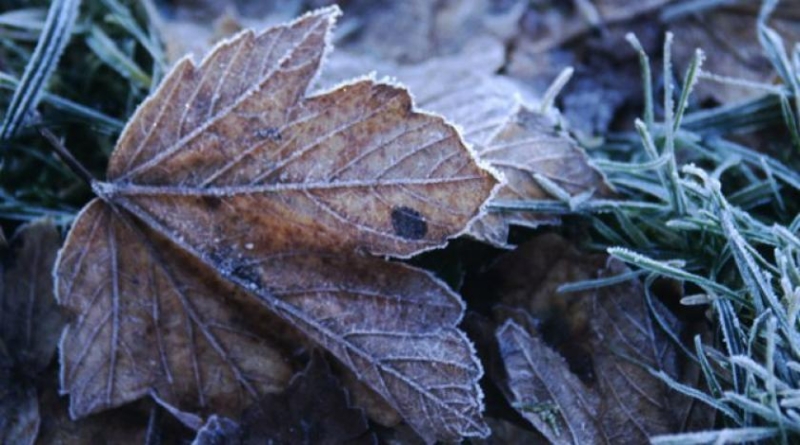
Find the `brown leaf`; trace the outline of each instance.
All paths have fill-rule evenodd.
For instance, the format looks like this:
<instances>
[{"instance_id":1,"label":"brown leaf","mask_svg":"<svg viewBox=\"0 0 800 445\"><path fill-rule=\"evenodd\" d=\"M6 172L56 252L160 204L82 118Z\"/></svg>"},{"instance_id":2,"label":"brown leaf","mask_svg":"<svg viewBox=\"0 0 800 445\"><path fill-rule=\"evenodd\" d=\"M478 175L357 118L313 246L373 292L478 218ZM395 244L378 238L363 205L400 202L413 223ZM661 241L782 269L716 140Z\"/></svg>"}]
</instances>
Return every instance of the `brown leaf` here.
<instances>
[{"instance_id":1,"label":"brown leaf","mask_svg":"<svg viewBox=\"0 0 800 445\"><path fill-rule=\"evenodd\" d=\"M0 336L21 370L27 374L34 375L42 370L50 363L65 322L53 293L52 272L58 250L61 244L61 236L51 220L38 220L21 227L11 239L8 251L2 260L3 276L0 291Z\"/></svg>"},{"instance_id":2,"label":"brown leaf","mask_svg":"<svg viewBox=\"0 0 800 445\"><path fill-rule=\"evenodd\" d=\"M526 20L526 29L529 33L531 49L537 52L543 52L555 49L592 31L623 22L627 22L657 11L673 0L645 0L634 2L627 0L598 0L575 2L572 8L559 7L559 2L550 0L534 9L529 10Z\"/></svg>"},{"instance_id":3,"label":"brown leaf","mask_svg":"<svg viewBox=\"0 0 800 445\"><path fill-rule=\"evenodd\" d=\"M592 296L588 293L577 293L559 294L556 289L562 284L596 278L598 270L602 270L605 265L605 258L601 255L589 255L576 249L560 236L553 234L545 234L532 239L498 260L482 279L493 284L489 289L497 293L487 296L501 302L494 309L495 317L500 325L508 318L512 318L523 327L540 332L545 341L566 358L574 372L584 379L591 379L593 374L591 362L584 359L591 354L589 338L590 329L588 315L581 307L581 300Z\"/></svg>"},{"instance_id":4,"label":"brown leaf","mask_svg":"<svg viewBox=\"0 0 800 445\"><path fill-rule=\"evenodd\" d=\"M460 299L429 273L366 255L409 256L444 244L474 218L497 181L475 164L454 130L440 118L415 111L406 90L364 79L311 97L305 92L318 70L337 8L328 8L258 34L246 31L216 47L199 66L184 58L133 116L111 157L106 181L93 184L100 198L83 209L68 238L57 268L58 300L78 316L62 340L62 387L71 394L71 414L79 417L150 395L196 429L210 412L233 418L256 397L283 389L291 373L288 350L307 341L325 348L391 405L427 442L488 434L481 419L480 368L469 341L456 327L464 308Z\"/></svg>"},{"instance_id":5,"label":"brown leaf","mask_svg":"<svg viewBox=\"0 0 800 445\"><path fill-rule=\"evenodd\" d=\"M488 0L464 0L453 2L433 2L426 0L408 0L410 1L380 3L365 1L362 7L353 7L359 20L357 24L361 26L358 39L350 43L349 49L362 54L376 54L383 59L401 63L416 63L436 57L458 53L477 39L493 39L499 42L511 40L518 29L518 23L526 2L518 0L499 2Z\"/></svg>"},{"instance_id":6,"label":"brown leaf","mask_svg":"<svg viewBox=\"0 0 800 445\"><path fill-rule=\"evenodd\" d=\"M505 74L520 81L539 94L543 94L556 76L569 66L575 70L571 80L559 94L557 103L570 125L572 131L588 139L604 134L611 130L620 131L619 124L630 126L641 113L642 98L641 77L637 54L625 38L628 33L634 33L648 53L654 58L660 54L663 34L662 24L658 19L658 10L670 0L649 0L633 2L621 0L596 0L564 3L556 0L545 0L528 10L521 21L523 29L509 53ZM651 65L660 66L655 58Z\"/></svg>"},{"instance_id":7,"label":"brown leaf","mask_svg":"<svg viewBox=\"0 0 800 445\"><path fill-rule=\"evenodd\" d=\"M593 411L599 405L598 394L586 390L579 379L569 371L566 361L536 336L532 337L521 326L510 320L497 330L496 334L508 377L507 386L509 393L509 402L552 444L581 444L604 443L603 432L596 423ZM625 440L620 438L620 443L635 443L626 436Z\"/></svg>"},{"instance_id":8,"label":"brown leaf","mask_svg":"<svg viewBox=\"0 0 800 445\"><path fill-rule=\"evenodd\" d=\"M71 392L70 411L75 418L116 406L152 393L164 403L191 412L210 407L220 412L236 412L254 396L263 392L281 390L292 374L291 367L284 360L276 342L265 337L273 330L283 331L282 324L266 313L243 291L217 277L195 258L179 250L129 216L98 200L85 209L72 229L59 259L58 271L59 301L79 316L68 327L61 344L62 366L62 389ZM199 426L199 418L184 419Z\"/></svg>"},{"instance_id":9,"label":"brown leaf","mask_svg":"<svg viewBox=\"0 0 800 445\"><path fill-rule=\"evenodd\" d=\"M519 267L516 272L525 274L529 288L506 287L515 290L513 300L523 303L525 294L531 300L526 310L505 311L528 326L509 320L496 332L506 369L507 381L497 382L507 391L510 402L544 435L555 443L643 443L652 435L681 431L690 415L691 400L672 391L642 365L662 371L679 380L683 378L684 370L678 348L651 316L642 286L637 280L571 295L555 295L555 287L579 276L596 279L598 270L602 277L629 272L623 264L600 255L582 255L564 241L551 237L542 237L528 245L527 253L538 258ZM683 327L658 301L653 301L653 308L675 333ZM569 348L575 350L575 337L582 339L584 359L590 363L577 363L563 352ZM550 259L553 266L533 274L527 267ZM556 300L567 298L568 313ZM575 369L584 370L588 364L589 372L576 373ZM562 355L554 352L554 343ZM552 333L557 325L560 332ZM556 259L549 258L557 251Z\"/></svg>"},{"instance_id":10,"label":"brown leaf","mask_svg":"<svg viewBox=\"0 0 800 445\"><path fill-rule=\"evenodd\" d=\"M291 443L296 444L317 444L360 443L367 444L376 443L376 438L369 431L366 418L360 409L351 407L345 390L331 372L328 365L321 356L315 354L304 371L295 375L286 390L279 394L270 394L263 397L255 404L246 410L238 424L227 419L211 418L198 435L195 445L220 443L231 444Z\"/></svg>"},{"instance_id":11,"label":"brown leaf","mask_svg":"<svg viewBox=\"0 0 800 445\"><path fill-rule=\"evenodd\" d=\"M377 64L380 73L390 75L407 85L421 108L441 114L459 127L465 140L471 144L479 157L505 176L506 182L498 191L493 200L513 201L550 200L555 199L540 186L533 175L542 175L572 195L584 193L607 197L612 192L603 177L591 164L583 149L564 131L559 129L556 117L536 112L520 104L521 89L507 77L492 74L503 64L504 48L491 41L480 41L469 51L454 56L435 58L414 66L400 66L387 62L378 62L362 56L334 57L335 75L324 83L330 83ZM502 247L509 247L507 240L510 225L533 227L561 222L558 215L508 211L484 213L470 228L470 234L480 240Z\"/></svg>"},{"instance_id":12,"label":"brown leaf","mask_svg":"<svg viewBox=\"0 0 800 445\"><path fill-rule=\"evenodd\" d=\"M591 196L607 196L612 192L601 173L593 167L582 148L566 133L558 130L553 122L546 116L522 107L494 134L488 144L476 146L478 156L505 175L507 183L493 196L493 201L526 201L554 199L535 178L539 175L551 181L572 196L585 193ZM484 214L470 229L470 233L479 239L498 245L507 245L509 226L515 225L535 228L540 225L559 223L558 215L541 213L504 211Z\"/></svg>"},{"instance_id":13,"label":"brown leaf","mask_svg":"<svg viewBox=\"0 0 800 445\"><path fill-rule=\"evenodd\" d=\"M683 73L688 66L697 48L703 49L705 58L703 68L713 74L760 83L773 83L776 79L775 71L759 42L757 31L757 20L761 3L753 2L718 7L674 21L669 27L676 37L673 47L673 53L679 73ZM702 103L710 100L722 104L733 103L765 94L763 90L725 83L701 80L693 93L697 101ZM781 2L768 24L781 34L786 42L797 42L800 38L800 30L797 25L799 18L797 5L790 2Z\"/></svg>"}]
</instances>

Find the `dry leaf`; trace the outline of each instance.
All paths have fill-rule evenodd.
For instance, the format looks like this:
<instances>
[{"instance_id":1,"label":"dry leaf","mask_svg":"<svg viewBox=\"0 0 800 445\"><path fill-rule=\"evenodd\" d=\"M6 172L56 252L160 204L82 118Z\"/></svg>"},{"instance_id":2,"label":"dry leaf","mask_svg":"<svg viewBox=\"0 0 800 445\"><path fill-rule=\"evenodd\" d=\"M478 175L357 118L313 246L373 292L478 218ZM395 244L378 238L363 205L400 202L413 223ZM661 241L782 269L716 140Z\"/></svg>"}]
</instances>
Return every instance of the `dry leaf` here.
<instances>
[{"instance_id":1,"label":"dry leaf","mask_svg":"<svg viewBox=\"0 0 800 445\"><path fill-rule=\"evenodd\" d=\"M305 92L318 70L337 8L328 8L258 34L247 31L215 48L197 68L188 58L180 62L132 118L111 157L106 181L93 184L99 198L80 213L61 254L56 273L59 302L77 315L62 340L62 389L71 394L71 413L79 418L150 394L190 426L199 427L210 412L233 418L256 397L283 389L291 373L286 349L298 344L297 335L327 350L393 407L427 442L488 434L481 417L480 368L469 340L456 328L464 305L445 285L424 271L374 258L367 254L404 257L442 245L473 219L497 182L475 164L455 131L440 118L414 111L408 93L400 88L363 79L311 97Z\"/></svg>"},{"instance_id":2,"label":"dry leaf","mask_svg":"<svg viewBox=\"0 0 800 445\"><path fill-rule=\"evenodd\" d=\"M584 193L603 196L611 193L603 177L590 163L583 149L564 131L559 129L557 117L532 111L532 98L527 97L528 106L521 106L522 89L508 78L494 74L503 64L504 48L489 40L472 42L476 45L468 51L454 56L435 58L415 66L401 66L364 57L351 55L332 57L333 72L323 84L329 84L372 66L379 67L378 73L390 75L409 87L420 107L442 115L459 127L465 140L472 145L478 157L506 176L506 181L492 199L505 201L554 199L539 184L533 175L540 175L556 184L572 195ZM493 212L485 214L470 227L470 234L480 240L502 247L509 247L507 240L510 225L534 227L544 224L557 224L560 220L558 215L527 212Z\"/></svg>"},{"instance_id":3,"label":"dry leaf","mask_svg":"<svg viewBox=\"0 0 800 445\"><path fill-rule=\"evenodd\" d=\"M493 310L499 326L508 318L513 318L518 324L531 330L539 331L544 340L566 358L573 371L585 381L594 377L591 362L585 360L591 353L589 337L590 328L588 316L581 308L581 301L591 295L584 293L559 294L556 289L562 284L596 278L597 272L605 267L605 258L601 255L589 255L576 249L560 236L553 234L544 234L534 238L502 257L480 279L493 285L485 287L495 293L488 296L500 302Z\"/></svg>"},{"instance_id":4,"label":"dry leaf","mask_svg":"<svg viewBox=\"0 0 800 445\"><path fill-rule=\"evenodd\" d=\"M486 145L475 146L479 157L504 174L507 182L492 199L496 201L526 201L555 199L536 181L536 175L540 175L558 186L572 196L583 194L591 196L608 196L611 192L601 173L592 166L582 148L565 132L557 130L552 121L545 115L531 111L523 107L516 112L499 130ZM534 227L544 224L559 223L559 216L551 214L539 214L532 212L519 212L505 211L484 214L470 229L470 233L477 238L498 245L506 245L510 225Z\"/></svg>"},{"instance_id":5,"label":"dry leaf","mask_svg":"<svg viewBox=\"0 0 800 445\"><path fill-rule=\"evenodd\" d=\"M466 142L472 145L481 159L488 162L506 176L507 184L499 190L495 200L522 200L553 199L534 178L534 174L541 175L574 194L595 192L598 196L608 195L610 191L601 174L591 165L582 149L566 132L558 129L556 118L531 111L520 105L520 96L531 106L536 101L523 86L495 73L503 67L507 50L501 40L480 32L468 31L472 36L467 43L459 42L460 52L445 56L428 58L425 62L414 65L397 64L388 45L396 45L402 50L420 50L421 46L409 44L415 38L430 40L430 35L419 30L406 30L398 34L412 37L390 42L376 36L378 32L393 32L406 26L422 26L420 20L410 17L412 9L425 16L436 17L436 27L446 27L440 38L467 32L465 22L452 23L446 17L479 17L478 11L485 11L489 6L479 0L457 5L439 5L411 3L395 5L392 24L372 29L376 22L370 21L366 26L368 31L355 46L359 52L338 51L332 55L319 84L326 89L342 81L370 71L399 80L413 92L418 107L440 114L459 127ZM471 236L499 247L511 247L507 242L510 225L533 227L561 222L558 215L527 212L493 212L485 214L469 228ZM360 13L380 18L388 11L366 11ZM518 14L516 5L501 14Z\"/></svg>"},{"instance_id":6,"label":"dry leaf","mask_svg":"<svg viewBox=\"0 0 800 445\"><path fill-rule=\"evenodd\" d=\"M65 322L53 293L52 271L58 249L61 244L61 236L51 220L38 220L21 227L11 239L9 249L2 261L3 278L0 282L3 286L0 290L0 335L13 358L26 374L33 375L43 370L51 361Z\"/></svg>"},{"instance_id":7,"label":"dry leaf","mask_svg":"<svg viewBox=\"0 0 800 445\"><path fill-rule=\"evenodd\" d=\"M522 20L522 31L509 52L505 74L520 81L539 94L543 94L556 76L569 66L575 70L572 78L558 96L556 103L569 123L572 131L586 138L607 133L610 129L619 130L620 125L630 125L641 113L643 101L638 55L624 37L629 33L634 33L651 56L653 66L659 66L657 58L663 39L663 28L656 15L657 10L669 0L651 0L635 2L583 0L569 5L556 1L545 1L537 7L530 8ZM595 5L591 8L574 7L580 5Z\"/></svg>"},{"instance_id":8,"label":"dry leaf","mask_svg":"<svg viewBox=\"0 0 800 445\"><path fill-rule=\"evenodd\" d=\"M437 2L425 0L411 0L400 2L377 3L372 1L361 2L367 6L353 5L360 26L358 38L348 44L348 49L361 54L367 54L398 63L416 63L436 57L458 53L471 44L473 40L489 38L503 44L514 37L518 29L518 23L526 2L518 0L499 2L488 0L468 0Z\"/></svg>"},{"instance_id":9,"label":"dry leaf","mask_svg":"<svg viewBox=\"0 0 800 445\"><path fill-rule=\"evenodd\" d=\"M564 295L556 294L555 287L580 277L612 276L629 271L622 263L607 260L604 255L583 255L563 240L549 236L536 239L526 246L525 254L534 257L527 261L513 254L502 262L521 264L514 272L520 274L516 286L510 277L502 287L508 294L505 302L518 309L501 311L504 317L514 317L498 330L497 337L507 376L493 375L498 385L506 390L510 402L544 435L554 443L643 443L652 435L681 431L691 416L693 401L673 391L641 365L664 372L678 380L683 379L685 370L677 347L651 316L640 283L634 280L596 290ZM683 327L658 301L653 301L653 308L675 333ZM532 268L550 261L551 267ZM582 348L576 347L579 338Z\"/></svg>"},{"instance_id":10,"label":"dry leaf","mask_svg":"<svg viewBox=\"0 0 800 445\"><path fill-rule=\"evenodd\" d=\"M603 28L623 22L627 22L637 19L641 20L641 16L654 13L673 0L645 0L634 2L627 0L609 0L575 1L571 7L563 7L559 1L545 0L535 7L529 9L523 21L525 30L530 41L525 44L530 45L530 49L539 53L554 50L598 28Z\"/></svg>"},{"instance_id":11,"label":"dry leaf","mask_svg":"<svg viewBox=\"0 0 800 445\"><path fill-rule=\"evenodd\" d=\"M266 395L245 411L238 425L228 419L212 417L198 435L195 445L226 444L248 444L277 443L308 444L368 444L377 443L375 437L369 430L366 418L360 409L351 407L345 390L331 372L329 366L321 356L315 353L304 371L296 375L283 393Z\"/></svg>"},{"instance_id":12,"label":"dry leaf","mask_svg":"<svg viewBox=\"0 0 800 445\"><path fill-rule=\"evenodd\" d=\"M774 68L766 57L757 35L757 20L761 2L743 3L717 7L703 13L684 17L669 24L669 28L676 35L673 50L678 75L682 74L689 64L697 48L703 49L705 58L702 68L716 75L756 82L769 84L777 79ZM710 100L720 104L733 103L764 94L762 90L718 82L701 80L692 94L701 104ZM800 39L798 5L791 2L781 2L768 24L777 31L790 45Z\"/></svg>"},{"instance_id":13,"label":"dry leaf","mask_svg":"<svg viewBox=\"0 0 800 445\"><path fill-rule=\"evenodd\" d=\"M580 379L570 372L567 364L564 359L537 337L532 337L521 327L510 320L498 330L496 335L508 378L507 383L510 403L552 444L588 444L609 442L603 438L604 432L596 424L594 409L599 405L598 394L583 387ZM629 437L617 437L618 443L636 443Z\"/></svg>"},{"instance_id":14,"label":"dry leaf","mask_svg":"<svg viewBox=\"0 0 800 445\"><path fill-rule=\"evenodd\" d=\"M36 387L36 381L41 371L51 362L64 322L53 294L52 271L61 238L51 220L38 220L20 227L6 246L4 238L0 232L0 444L32 444L36 439L40 426L41 419Z\"/></svg>"}]
</instances>

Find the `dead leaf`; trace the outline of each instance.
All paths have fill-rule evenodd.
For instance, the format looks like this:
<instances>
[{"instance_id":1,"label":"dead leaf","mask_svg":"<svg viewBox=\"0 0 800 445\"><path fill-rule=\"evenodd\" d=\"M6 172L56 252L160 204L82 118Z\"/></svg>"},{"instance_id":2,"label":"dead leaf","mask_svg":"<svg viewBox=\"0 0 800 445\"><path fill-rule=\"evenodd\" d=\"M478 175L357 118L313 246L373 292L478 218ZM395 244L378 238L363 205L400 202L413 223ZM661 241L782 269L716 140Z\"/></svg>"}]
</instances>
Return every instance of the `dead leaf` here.
<instances>
[{"instance_id":1,"label":"dead leaf","mask_svg":"<svg viewBox=\"0 0 800 445\"><path fill-rule=\"evenodd\" d=\"M378 67L378 73L392 76L408 87L421 108L441 114L460 128L464 138L474 149L478 157L503 174L507 181L492 199L506 201L555 199L541 187L534 175L540 175L556 184L572 195L584 194L607 197L612 192L601 174L591 164L583 149L562 129L555 113L546 114L532 111L535 99L508 78L494 74L503 64L504 48L491 41L475 41L472 49L453 56L435 58L414 66L403 66L354 55L332 57L333 73L322 84L328 85L373 66ZM559 215L509 211L485 213L470 228L470 235L496 246L508 248L507 240L510 224L534 228L544 224L556 224L560 222Z\"/></svg>"},{"instance_id":2,"label":"dead leaf","mask_svg":"<svg viewBox=\"0 0 800 445\"><path fill-rule=\"evenodd\" d=\"M415 112L406 90L364 79L309 97L305 92L318 70L337 8L328 8L258 34L247 31L217 47L197 68L188 58L180 61L130 121L109 161L108 181L93 184L99 197L81 212L60 255L56 276L59 301L77 316L62 339L62 389L71 394L71 414L80 417L150 395L190 426L199 427L210 412L233 418L256 397L283 389L291 373L288 349L299 344L296 335L329 351L386 401L427 441L486 435L478 380L482 371L469 341L457 327L464 305L446 286L426 272L366 255L407 256L442 245L473 219L497 182L474 163L455 130L436 116Z\"/></svg>"},{"instance_id":3,"label":"dead leaf","mask_svg":"<svg viewBox=\"0 0 800 445\"><path fill-rule=\"evenodd\" d=\"M495 292L487 297L500 302L493 310L498 326L511 317L520 325L532 331L539 331L545 342L566 358L572 369L583 380L592 380L594 376L591 360L585 360L591 353L589 337L590 331L588 314L581 309L581 301L592 296L586 293L559 294L556 289L562 284L597 278L597 272L605 267L605 258L601 255L586 255L557 234L543 234L530 240L499 259L479 280L493 284L485 288Z\"/></svg>"},{"instance_id":4,"label":"dead leaf","mask_svg":"<svg viewBox=\"0 0 800 445\"><path fill-rule=\"evenodd\" d=\"M553 122L545 115L523 108L518 110L499 130L486 145L476 145L478 156L504 174L507 182L493 197L493 201L528 201L557 199L543 189L536 177L541 176L554 183L571 196L582 194L600 197L611 195L611 191L603 176L590 162L582 148L567 133L558 130ZM506 246L510 224L534 228L544 224L555 224L561 221L557 215L528 212L498 211L485 214L471 226L470 233L477 238L501 246Z\"/></svg>"},{"instance_id":5,"label":"dead leaf","mask_svg":"<svg viewBox=\"0 0 800 445\"><path fill-rule=\"evenodd\" d=\"M436 57L455 54L462 51L476 39L492 39L502 44L512 39L518 30L520 17L524 11L526 2L517 0L498 2L487 0L470 0L435 2L423 0L381 3L367 1L352 8L358 21L358 38L351 42L345 42L348 49L361 54L367 54L389 61L406 64L418 63Z\"/></svg>"},{"instance_id":6,"label":"dead leaf","mask_svg":"<svg viewBox=\"0 0 800 445\"><path fill-rule=\"evenodd\" d=\"M521 85L506 77L494 74L505 64L506 50L502 40L473 31L468 43L459 42L459 52L438 57L424 56L425 62L413 65L397 64L386 45L419 49L419 45L410 45L408 40L378 43L384 40L368 32L355 46L356 51L338 51L331 56L327 68L318 83L323 88L332 87L345 80L369 71L398 80L414 94L416 103L420 108L438 113L459 127L466 142L472 145L481 159L488 162L506 177L507 181L494 198L498 200L524 200L553 199L534 178L535 174L541 175L573 194L594 192L598 196L610 195L610 190L603 177L590 163L582 148L560 127L555 117L530 110L538 100ZM480 240L500 247L509 248L507 240L510 224L534 228L544 224L560 223L559 215L527 212L498 212L485 214L470 226L469 234ZM450 23L449 16L471 16L489 6L479 0L457 5L437 5L412 3L395 6L401 11L392 15L395 21L389 26L383 26L382 32L404 26L402 20L409 20L408 26L419 26L420 21L405 16L418 9L419 14L438 17L436 26L446 26L448 30L441 37L467 32L464 23ZM414 30L403 33L430 40L430 35ZM373 17L382 17L387 11L360 11ZM377 32L370 21L365 28ZM521 106L520 101L523 96L528 107ZM512 11L516 5L504 14L518 14ZM196 43L204 39L188 39Z\"/></svg>"},{"instance_id":7,"label":"dead leaf","mask_svg":"<svg viewBox=\"0 0 800 445\"><path fill-rule=\"evenodd\" d=\"M585 389L578 378L570 372L564 359L537 337L531 337L524 328L509 320L498 330L496 334L508 378L507 385L510 403L552 444L580 444L607 443L609 438L603 438L604 431L596 424L594 409L599 406L598 394ZM635 443L630 436L617 437L618 443Z\"/></svg>"},{"instance_id":8,"label":"dead leaf","mask_svg":"<svg viewBox=\"0 0 800 445\"><path fill-rule=\"evenodd\" d=\"M0 290L0 335L13 358L24 374L34 375L43 370L51 361L65 322L53 293L52 272L58 250L61 244L61 236L51 220L38 220L21 227L11 239L9 249L3 260L3 286Z\"/></svg>"},{"instance_id":9,"label":"dead leaf","mask_svg":"<svg viewBox=\"0 0 800 445\"><path fill-rule=\"evenodd\" d=\"M693 402L672 390L641 365L662 371L680 381L688 375L677 347L651 316L641 285L637 279L591 291L562 295L556 294L555 287L580 277L595 278L629 272L623 264L600 255L583 255L563 240L550 236L536 239L526 246L525 253L535 258L524 262L519 254L515 260L511 254L503 263L519 262L517 287L509 277L504 286L509 295L505 302L512 308L501 312L504 324L496 333L507 377L496 375L492 377L507 393L509 400L534 427L554 443L644 443L651 435L679 432L686 426L692 415ZM682 324L655 299L652 307L674 332L681 332ZM538 270L529 267L551 260L551 266Z\"/></svg>"},{"instance_id":10,"label":"dead leaf","mask_svg":"<svg viewBox=\"0 0 800 445\"><path fill-rule=\"evenodd\" d=\"M286 390L279 394L267 394L244 412L238 425L228 419L212 418L200 432L194 444L239 444L245 445L269 443L318 444L368 444L377 443L374 435L370 432L363 411L350 406L346 392L337 379L333 375L328 365L320 355L315 353L304 371L295 375Z\"/></svg>"},{"instance_id":11,"label":"dead leaf","mask_svg":"<svg viewBox=\"0 0 800 445\"><path fill-rule=\"evenodd\" d=\"M677 74L681 75L688 66L697 48L703 49L705 57L703 68L716 75L760 83L771 83L777 79L774 68L765 55L757 35L757 19L761 2L753 2L719 6L704 12L681 18L669 24L669 28L676 35L673 50ZM706 80L701 80L692 95L701 103L707 103L710 99L713 103L724 104L735 103L764 94L763 90ZM768 24L781 34L787 43L800 40L800 29L797 25L800 16L797 12L797 5L790 2L781 2Z\"/></svg>"},{"instance_id":12,"label":"dead leaf","mask_svg":"<svg viewBox=\"0 0 800 445\"><path fill-rule=\"evenodd\" d=\"M0 444L32 444L36 440L41 421L36 382L40 372L51 362L64 322L53 294L52 271L61 237L51 220L38 220L20 227L7 244L0 231Z\"/></svg>"}]
</instances>

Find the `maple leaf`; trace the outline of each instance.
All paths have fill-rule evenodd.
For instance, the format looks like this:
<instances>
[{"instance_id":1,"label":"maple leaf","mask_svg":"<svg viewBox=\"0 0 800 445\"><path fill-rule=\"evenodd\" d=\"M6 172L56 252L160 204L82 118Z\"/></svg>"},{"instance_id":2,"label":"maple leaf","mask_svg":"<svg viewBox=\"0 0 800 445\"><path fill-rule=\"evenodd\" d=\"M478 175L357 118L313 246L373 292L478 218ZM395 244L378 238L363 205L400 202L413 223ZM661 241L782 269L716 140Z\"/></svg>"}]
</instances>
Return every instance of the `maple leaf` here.
<instances>
[{"instance_id":1,"label":"maple leaf","mask_svg":"<svg viewBox=\"0 0 800 445\"><path fill-rule=\"evenodd\" d=\"M471 344L457 327L464 305L443 283L423 271L367 255L407 256L442 245L476 216L497 182L476 164L457 133L439 117L415 111L406 90L364 78L312 96L305 94L327 49L327 40L338 9L334 7L308 14L293 22L256 33L248 30L218 45L198 66L188 59L178 62L154 94L141 105L125 129L110 160L106 181L92 184L99 197L81 211L60 254L56 272L57 293L60 303L76 314L61 342L62 391L69 393L71 415L81 417L149 395L195 429L210 412L233 417L260 395L283 390L292 374L289 350L306 341L326 349L402 416L426 442L487 435L478 380L482 372Z\"/></svg>"},{"instance_id":2,"label":"maple leaf","mask_svg":"<svg viewBox=\"0 0 800 445\"><path fill-rule=\"evenodd\" d=\"M610 194L610 190L603 177L590 162L582 148L565 131L558 129L555 119L520 103L518 88L505 78L469 69L474 63L466 55L448 60L434 60L409 72L407 82L421 107L440 113L461 127L466 141L474 146L477 156L505 176L506 182L492 198L496 201L515 201L550 200L554 198L539 183L537 176L543 177L572 195L584 194L599 196ZM470 228L470 234L480 240L502 247L508 247L507 239L510 224L535 228L544 224L557 224L560 220L558 215L529 212L493 212L482 215Z\"/></svg>"},{"instance_id":3,"label":"maple leaf","mask_svg":"<svg viewBox=\"0 0 800 445\"><path fill-rule=\"evenodd\" d=\"M397 65L383 61L374 61L362 55L333 56L332 63L335 67L334 80L378 65L382 72L397 78L410 88L419 107L441 114L459 127L466 142L473 146L477 156L505 176L506 182L493 197L493 201L518 201L551 200L555 198L541 185L539 177L561 189L570 196L609 196L611 191L603 176L590 162L586 154L574 139L560 127L554 113L547 114L534 111L532 107L520 99L521 94L517 84L505 77L493 74L502 67L505 60L505 47L495 42L487 41L455 56L434 58L418 65ZM535 228L545 224L556 224L560 222L559 214L512 211L493 211L482 214L469 228L470 235L482 241L501 247L510 247L507 241L510 225Z\"/></svg>"}]
</instances>

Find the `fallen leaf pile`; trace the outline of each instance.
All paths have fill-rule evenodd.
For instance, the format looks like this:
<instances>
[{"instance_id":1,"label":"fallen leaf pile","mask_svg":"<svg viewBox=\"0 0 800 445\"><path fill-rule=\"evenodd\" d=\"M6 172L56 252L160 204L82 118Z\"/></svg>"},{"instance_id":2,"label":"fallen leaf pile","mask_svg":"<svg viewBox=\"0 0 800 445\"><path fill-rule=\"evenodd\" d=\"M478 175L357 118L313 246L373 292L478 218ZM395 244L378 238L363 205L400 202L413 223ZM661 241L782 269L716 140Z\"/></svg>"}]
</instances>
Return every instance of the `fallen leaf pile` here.
<instances>
[{"instance_id":1,"label":"fallen leaf pile","mask_svg":"<svg viewBox=\"0 0 800 445\"><path fill-rule=\"evenodd\" d=\"M500 303L494 309L494 322L473 319L474 332L484 346L495 350L482 352L492 360L489 372L491 378L516 410L551 444L573 444L645 443L650 436L680 430L688 425L695 429L709 426L708 412L687 397L672 390L651 372L662 372L676 380L686 381L697 378L695 369L682 361L676 344L666 332L679 333L686 328L657 300L647 300L641 282L634 280L596 290L569 294L559 294L556 287L573 281L615 276L629 271L626 266L603 255L586 255L578 251L565 240L555 235L543 235L533 239L498 262L494 269ZM662 326L649 314L653 310L666 326Z\"/></svg>"},{"instance_id":2,"label":"fallen leaf pile","mask_svg":"<svg viewBox=\"0 0 800 445\"><path fill-rule=\"evenodd\" d=\"M149 395L189 426L199 428L210 413L233 417L262 395L283 390L293 373L292 353L300 346L323 348L406 421L426 442L489 434L481 416L480 365L468 340L456 327L464 311L461 299L427 272L374 257L380 255L404 257L445 244L446 239L463 231L497 182L476 164L455 130L438 117L414 111L409 94L402 88L369 80L354 81L327 92L308 95L308 85L318 73L338 8L327 8L257 34L248 30L217 46L198 66L188 59L180 60L128 123L111 158L106 181L92 185L99 198L86 206L72 227L56 266L57 299L74 316L61 341L62 390L70 395L70 413L78 419Z\"/></svg>"},{"instance_id":3,"label":"fallen leaf pile","mask_svg":"<svg viewBox=\"0 0 800 445\"><path fill-rule=\"evenodd\" d=\"M356 13L341 23L344 51L332 53L333 27L340 14L337 6L315 10L293 21L253 31L249 24L275 23L315 2L253 2L274 14L261 21L240 18L226 1L208 2L223 19L186 27L160 23L171 69L129 120L110 158L105 179L91 183L96 197L79 212L64 242L50 221L25 225L6 243L0 231L0 443L192 443L199 445L274 443L400 443L433 442L594 444L645 443L652 435L708 428L714 418L653 374L699 386L699 370L684 362L677 339L692 331L634 278L598 289L560 294L561 284L631 273L606 255L588 254L557 234L536 235L513 250L512 225L530 229L561 223L561 214L503 210L498 203L590 199L614 193L576 140L609 128L634 95L639 98L638 63L632 50L615 53L632 20L655 14L671 2L650 0L633 7L619 0L574 3L472 0L451 3L414 0L386 5L359 1L346 2ZM487 258L454 260L479 264L458 290L470 304L434 274L401 261L446 246L449 239L464 235L457 245L480 246ZM539 95L567 63L575 63L577 76L554 104L540 104ZM209 49L210 41L244 28ZM686 32L705 41L708 29ZM436 258L432 252L413 264Z\"/></svg>"},{"instance_id":4,"label":"fallen leaf pile","mask_svg":"<svg viewBox=\"0 0 800 445\"><path fill-rule=\"evenodd\" d=\"M573 196L598 197L609 196L611 192L602 175L592 166L583 150L564 128L564 122L553 109L540 111L539 99L525 86L506 76L496 74L505 64L506 50L503 43L514 30L522 12L521 3L498 8L483 0L471 0L456 4L435 6L427 2L404 2L376 9L368 5L352 6L361 14L370 15L360 39L346 50L333 53L317 84L322 88L329 88L367 72L374 72L393 81L399 81L413 93L416 105L422 109L438 113L457 126L466 142L473 148L477 157L505 176L506 182L492 199L501 201L557 200L541 186L538 178L543 177ZM534 228L545 224L552 225L561 222L557 214L496 210L484 214L468 228L472 237L499 247L509 248L508 236L511 225ZM162 26L174 48L185 46L187 39L172 35L184 26L200 27L190 21L172 19ZM173 50L170 57L199 52L198 46L209 45L210 38L207 26L206 33L188 40L193 49ZM386 38L385 32L412 37L401 42ZM252 19L226 17L241 27ZM400 64L397 60L424 60L416 64ZM271 14L261 20L268 23L275 20ZM476 23L477 30L468 28L465 23ZM215 34L225 32L215 25ZM418 40L424 40L427 44L413 44Z\"/></svg>"}]
</instances>

